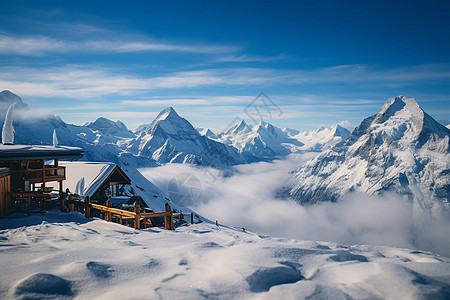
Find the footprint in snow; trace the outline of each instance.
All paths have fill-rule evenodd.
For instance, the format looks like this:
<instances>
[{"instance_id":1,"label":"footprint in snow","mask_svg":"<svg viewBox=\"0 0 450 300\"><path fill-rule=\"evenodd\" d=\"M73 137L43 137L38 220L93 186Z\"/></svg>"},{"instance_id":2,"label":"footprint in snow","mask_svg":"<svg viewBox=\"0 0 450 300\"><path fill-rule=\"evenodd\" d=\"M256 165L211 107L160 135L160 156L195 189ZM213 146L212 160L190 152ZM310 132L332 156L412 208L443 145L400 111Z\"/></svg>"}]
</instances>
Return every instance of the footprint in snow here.
<instances>
[{"instance_id":1,"label":"footprint in snow","mask_svg":"<svg viewBox=\"0 0 450 300\"><path fill-rule=\"evenodd\" d=\"M111 265L105 264L100 263L92 261L86 264L87 269L96 277L102 279L108 278L111 277L112 269Z\"/></svg>"},{"instance_id":2,"label":"footprint in snow","mask_svg":"<svg viewBox=\"0 0 450 300\"><path fill-rule=\"evenodd\" d=\"M60 277L51 274L41 273L36 274L32 275L23 281L15 288L14 295L19 299L71 299L74 295L72 291L70 282Z\"/></svg>"}]
</instances>

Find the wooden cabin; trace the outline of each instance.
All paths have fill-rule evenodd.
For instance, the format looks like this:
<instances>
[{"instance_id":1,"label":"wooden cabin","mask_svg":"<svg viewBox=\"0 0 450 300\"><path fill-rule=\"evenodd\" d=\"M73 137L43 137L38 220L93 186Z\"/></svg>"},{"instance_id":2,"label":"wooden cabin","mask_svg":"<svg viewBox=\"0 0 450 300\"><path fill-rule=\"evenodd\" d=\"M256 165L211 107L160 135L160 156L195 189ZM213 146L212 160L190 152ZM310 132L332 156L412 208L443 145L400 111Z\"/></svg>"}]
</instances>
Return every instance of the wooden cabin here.
<instances>
[{"instance_id":1,"label":"wooden cabin","mask_svg":"<svg viewBox=\"0 0 450 300\"><path fill-rule=\"evenodd\" d=\"M37 145L4 145L0 144L0 176L0 216L9 215L13 210L12 204L14 201L27 200L28 212L30 214L31 200L40 202L41 208L45 208L45 199L50 197L49 192L55 188L48 185L57 182L59 191L63 191L63 181L66 180L66 168L59 165L60 160L77 160L83 157L83 150L80 148L61 146L57 147Z\"/></svg>"},{"instance_id":2,"label":"wooden cabin","mask_svg":"<svg viewBox=\"0 0 450 300\"><path fill-rule=\"evenodd\" d=\"M68 173L64 185L64 190L68 189L71 194L81 199L88 197L90 198L90 202L102 205L106 205L106 201L112 199L112 202L119 204L127 204L129 200L134 194L130 190L131 180L119 166L113 163L101 162L95 162L78 161L74 162L61 162L60 165L67 169ZM143 200L141 204L143 207L147 206ZM55 183L52 185L56 188Z\"/></svg>"}]
</instances>

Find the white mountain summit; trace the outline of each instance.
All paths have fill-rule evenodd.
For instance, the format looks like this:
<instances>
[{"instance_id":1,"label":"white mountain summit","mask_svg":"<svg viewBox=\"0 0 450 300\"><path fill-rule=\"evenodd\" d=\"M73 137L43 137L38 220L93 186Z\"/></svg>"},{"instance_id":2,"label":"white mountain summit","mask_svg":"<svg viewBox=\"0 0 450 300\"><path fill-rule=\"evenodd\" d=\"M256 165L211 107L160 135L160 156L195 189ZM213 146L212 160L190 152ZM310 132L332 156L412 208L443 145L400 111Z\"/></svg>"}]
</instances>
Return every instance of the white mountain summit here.
<instances>
[{"instance_id":1,"label":"white mountain summit","mask_svg":"<svg viewBox=\"0 0 450 300\"><path fill-rule=\"evenodd\" d=\"M228 145L235 147L244 158L249 162L264 160L269 160L287 155L296 151L300 147L304 144L296 139L290 137L279 128L268 123L262 122L252 127L243 120L239 123L225 132L219 135L217 140Z\"/></svg>"},{"instance_id":2,"label":"white mountain summit","mask_svg":"<svg viewBox=\"0 0 450 300\"><path fill-rule=\"evenodd\" d=\"M136 133L137 137L131 141L126 150L126 152L142 157L148 157L160 163L185 163L221 167L233 165L244 162L239 156L235 149L201 135L187 120L179 116L171 106L162 111L150 125L140 127Z\"/></svg>"},{"instance_id":3,"label":"white mountain summit","mask_svg":"<svg viewBox=\"0 0 450 300\"><path fill-rule=\"evenodd\" d=\"M347 192L356 191L372 194L378 194L384 191L393 191L402 195L414 203L415 208L425 211L429 214L439 214L447 208L450 197L450 130L436 121L422 110L414 99L400 96L388 100L377 114L367 118L356 128L347 139L321 154L298 168L289 184L287 190L290 196L297 201L304 204L310 204L322 201L336 201L342 198Z\"/></svg>"}]
</instances>

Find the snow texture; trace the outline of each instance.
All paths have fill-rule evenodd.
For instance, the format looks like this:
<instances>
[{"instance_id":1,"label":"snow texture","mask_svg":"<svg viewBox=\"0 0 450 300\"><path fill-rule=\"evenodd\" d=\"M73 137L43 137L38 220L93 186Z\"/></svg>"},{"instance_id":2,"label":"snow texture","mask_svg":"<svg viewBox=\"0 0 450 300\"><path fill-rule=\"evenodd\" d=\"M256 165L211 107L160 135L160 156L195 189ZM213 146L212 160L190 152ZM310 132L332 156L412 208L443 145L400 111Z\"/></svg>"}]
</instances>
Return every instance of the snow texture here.
<instances>
[{"instance_id":1,"label":"snow texture","mask_svg":"<svg viewBox=\"0 0 450 300\"><path fill-rule=\"evenodd\" d=\"M17 214L0 220L0 242L2 271L0 275L0 298L5 299L165 299L169 298L182 299L218 298L225 299L448 299L450 295L450 259L421 251L379 246L354 246L332 243L273 238L227 227L205 223L179 227L174 232L156 228L138 230L97 219L85 219L80 213L65 213L50 212L25 218Z\"/></svg>"}]
</instances>

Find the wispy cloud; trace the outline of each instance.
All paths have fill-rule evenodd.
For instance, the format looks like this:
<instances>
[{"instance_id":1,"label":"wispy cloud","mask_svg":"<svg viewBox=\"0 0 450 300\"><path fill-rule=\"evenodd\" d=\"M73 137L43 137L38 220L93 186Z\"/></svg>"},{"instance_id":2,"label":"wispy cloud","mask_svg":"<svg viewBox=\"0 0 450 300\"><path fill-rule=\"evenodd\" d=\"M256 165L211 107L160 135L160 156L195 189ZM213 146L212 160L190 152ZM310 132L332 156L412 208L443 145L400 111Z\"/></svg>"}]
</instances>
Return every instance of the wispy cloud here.
<instances>
[{"instance_id":1,"label":"wispy cloud","mask_svg":"<svg viewBox=\"0 0 450 300\"><path fill-rule=\"evenodd\" d=\"M223 56L218 58L213 61L218 62L267 62L283 60L289 58L287 55L283 54L276 56L257 56L247 55L243 54L245 55L235 55Z\"/></svg>"},{"instance_id":2,"label":"wispy cloud","mask_svg":"<svg viewBox=\"0 0 450 300\"><path fill-rule=\"evenodd\" d=\"M88 98L109 95L135 95L140 92L153 90L176 89L184 89L204 87L226 87L230 86L261 87L288 85L344 83L352 85L356 83L365 83L377 86L394 83L409 84L429 82L433 84L437 81L450 79L450 71L442 65L424 65L407 68L379 70L366 66L342 66L309 70L283 70L259 68L230 68L198 70L150 75L137 75L130 71L126 73L115 69L95 66L79 66L68 65L59 67L48 67L32 68L15 66L11 67L0 67L0 86L17 92L23 95L32 95L37 97L48 96ZM360 100L361 104L371 104L369 100ZM335 105L342 105L348 102L336 102ZM143 102L144 105L151 102Z\"/></svg>"},{"instance_id":3,"label":"wispy cloud","mask_svg":"<svg viewBox=\"0 0 450 300\"><path fill-rule=\"evenodd\" d=\"M161 42L153 40L147 37L142 37L132 40L120 36L115 38L103 38L75 41L68 40L39 35L27 36L23 36L0 34L0 54L7 55L36 56L55 53L127 53L156 51L167 52L207 53L228 53L237 51L236 47L221 45L186 45Z\"/></svg>"},{"instance_id":4,"label":"wispy cloud","mask_svg":"<svg viewBox=\"0 0 450 300\"><path fill-rule=\"evenodd\" d=\"M182 98L166 97L168 98L156 97L151 99L131 100L122 100L120 103L123 105L130 105L134 106L143 107L166 106L164 105L173 106L202 106L206 105L231 104L241 104L245 105L249 103L254 100L255 96L243 96L238 96L200 96L192 98Z\"/></svg>"}]
</instances>

